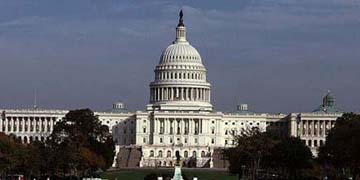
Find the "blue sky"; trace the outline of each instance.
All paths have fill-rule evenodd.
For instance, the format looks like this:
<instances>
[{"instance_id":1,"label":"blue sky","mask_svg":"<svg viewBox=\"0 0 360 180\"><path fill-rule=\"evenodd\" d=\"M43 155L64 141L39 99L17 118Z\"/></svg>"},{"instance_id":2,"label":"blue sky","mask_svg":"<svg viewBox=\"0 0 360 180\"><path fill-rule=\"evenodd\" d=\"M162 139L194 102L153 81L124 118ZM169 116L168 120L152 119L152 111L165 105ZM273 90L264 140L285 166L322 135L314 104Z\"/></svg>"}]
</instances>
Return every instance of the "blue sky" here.
<instances>
[{"instance_id":1,"label":"blue sky","mask_svg":"<svg viewBox=\"0 0 360 180\"><path fill-rule=\"evenodd\" d=\"M31 107L35 87L37 90L39 107L69 109L88 107L98 110L108 109L114 101L122 100L130 110L144 109L149 95L148 85L153 79L153 69L158 62L161 52L173 40L178 17L179 10L183 8L185 24L188 30L188 40L199 50L208 71L208 79L212 85L212 102L217 110L230 111L235 109L236 104L248 103L253 110L260 112L288 112L311 111L321 103L321 98L329 88L336 97L337 106L346 111L360 111L360 0L233 0L211 1L199 0L165 1L71 0L39 0L35 1L23 0L1 0L0 5L0 78L2 76L0 96L0 108L9 108Z\"/></svg>"}]
</instances>

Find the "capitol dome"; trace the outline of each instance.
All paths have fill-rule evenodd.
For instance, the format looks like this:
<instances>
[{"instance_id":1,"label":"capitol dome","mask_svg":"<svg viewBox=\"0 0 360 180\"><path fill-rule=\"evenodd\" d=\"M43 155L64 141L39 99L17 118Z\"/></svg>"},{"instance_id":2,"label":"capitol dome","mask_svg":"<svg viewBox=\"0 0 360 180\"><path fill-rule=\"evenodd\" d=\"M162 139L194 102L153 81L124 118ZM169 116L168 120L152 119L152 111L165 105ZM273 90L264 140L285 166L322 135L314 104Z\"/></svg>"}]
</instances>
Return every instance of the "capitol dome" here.
<instances>
[{"instance_id":1,"label":"capitol dome","mask_svg":"<svg viewBox=\"0 0 360 180\"><path fill-rule=\"evenodd\" d=\"M160 59L160 64L169 63L177 63L181 62L188 63L201 63L201 57L197 50L192 46L188 43L176 43L169 45L163 52Z\"/></svg>"},{"instance_id":2,"label":"capitol dome","mask_svg":"<svg viewBox=\"0 0 360 180\"><path fill-rule=\"evenodd\" d=\"M148 110L179 110L202 111L212 111L212 106L210 103L210 89L211 85L206 80L206 71L199 53L186 39L186 28L183 22L183 14L181 10L179 22L176 28L176 34L175 39L161 54L159 63L154 70L155 74L155 80L150 83L150 103L147 107Z\"/></svg>"}]
</instances>

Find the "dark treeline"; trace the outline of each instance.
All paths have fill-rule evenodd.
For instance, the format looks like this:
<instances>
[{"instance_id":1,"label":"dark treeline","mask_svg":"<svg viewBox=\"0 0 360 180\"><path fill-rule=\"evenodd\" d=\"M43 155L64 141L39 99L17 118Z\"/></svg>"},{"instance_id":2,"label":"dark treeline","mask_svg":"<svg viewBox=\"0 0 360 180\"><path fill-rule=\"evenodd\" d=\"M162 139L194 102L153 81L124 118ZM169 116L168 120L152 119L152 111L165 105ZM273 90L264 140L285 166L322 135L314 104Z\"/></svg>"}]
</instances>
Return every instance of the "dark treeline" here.
<instances>
[{"instance_id":1,"label":"dark treeline","mask_svg":"<svg viewBox=\"0 0 360 180\"><path fill-rule=\"evenodd\" d=\"M108 126L102 125L97 116L89 109L83 109L71 111L59 122L57 122L51 135L45 142L35 141L30 144L23 144L13 135L8 136L0 132L0 176L5 177L12 174L22 174L29 178L44 179L51 177L56 179L73 178L80 178L85 176L89 176L94 172L107 169L112 165L114 154L114 143L111 135L109 132Z\"/></svg>"},{"instance_id":2,"label":"dark treeline","mask_svg":"<svg viewBox=\"0 0 360 180\"><path fill-rule=\"evenodd\" d=\"M230 165L229 169L231 173L238 174L239 179L243 178L252 180L259 179L347 179L351 178L356 180L360 179L359 175L360 171L360 115L350 113L346 113L337 120L334 128L329 131L326 140L326 144L319 149L319 154L317 158L314 158L310 150L299 138L291 137L280 137L274 132L269 131L265 132L261 132L256 128L245 130L239 135L235 137L237 144L235 147L224 150L225 155L229 161Z\"/></svg>"}]
</instances>

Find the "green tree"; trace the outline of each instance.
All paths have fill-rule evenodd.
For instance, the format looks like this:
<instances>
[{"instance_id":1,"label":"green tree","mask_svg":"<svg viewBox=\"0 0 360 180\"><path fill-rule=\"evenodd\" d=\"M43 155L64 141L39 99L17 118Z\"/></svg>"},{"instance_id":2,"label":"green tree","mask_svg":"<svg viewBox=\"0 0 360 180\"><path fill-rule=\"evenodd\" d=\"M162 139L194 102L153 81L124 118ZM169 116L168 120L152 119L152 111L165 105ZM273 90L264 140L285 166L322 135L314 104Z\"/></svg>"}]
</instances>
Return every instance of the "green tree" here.
<instances>
[{"instance_id":1,"label":"green tree","mask_svg":"<svg viewBox=\"0 0 360 180\"><path fill-rule=\"evenodd\" d=\"M236 140L236 146L232 148L225 149L224 153L228 160L230 164L229 169L231 173L240 175L239 178L243 176L243 171L247 170L251 171L249 173L252 179L256 179L258 171L261 167L267 169L269 164L269 158L271 154L271 149L275 146L276 142L276 138L272 134L268 132L262 132L257 128L253 128L251 129L243 130L240 135L234 137Z\"/></svg>"},{"instance_id":2,"label":"green tree","mask_svg":"<svg viewBox=\"0 0 360 180\"><path fill-rule=\"evenodd\" d=\"M30 157L29 152L29 148L17 140L15 136L11 135L9 136L3 133L0 133L0 175L4 175L12 173L19 173L26 174L27 172L27 161Z\"/></svg>"},{"instance_id":3,"label":"green tree","mask_svg":"<svg viewBox=\"0 0 360 180\"><path fill-rule=\"evenodd\" d=\"M334 128L331 129L326 139L326 144L320 150L319 156L319 160L326 166L330 166L336 169L338 174L346 175L347 173L354 177L354 179L360 179L360 118L360 114L349 113L345 113L340 117L338 118L335 124Z\"/></svg>"},{"instance_id":4,"label":"green tree","mask_svg":"<svg viewBox=\"0 0 360 180\"><path fill-rule=\"evenodd\" d=\"M302 176L298 172L302 170L312 168L312 154L309 148L298 138L293 137L289 137L283 139L276 144L273 148L271 154L271 162L272 166L281 169L282 175L288 179L298 179Z\"/></svg>"},{"instance_id":5,"label":"green tree","mask_svg":"<svg viewBox=\"0 0 360 180\"><path fill-rule=\"evenodd\" d=\"M49 170L53 175L62 176L75 176L80 177L95 171L99 169L99 168L105 170L111 166L115 154L114 149L114 143L112 139L112 136L109 132L108 126L102 125L97 116L89 109L81 109L77 110L71 111L59 122L55 126L50 138L46 143L46 144L49 149L52 169Z\"/></svg>"}]
</instances>

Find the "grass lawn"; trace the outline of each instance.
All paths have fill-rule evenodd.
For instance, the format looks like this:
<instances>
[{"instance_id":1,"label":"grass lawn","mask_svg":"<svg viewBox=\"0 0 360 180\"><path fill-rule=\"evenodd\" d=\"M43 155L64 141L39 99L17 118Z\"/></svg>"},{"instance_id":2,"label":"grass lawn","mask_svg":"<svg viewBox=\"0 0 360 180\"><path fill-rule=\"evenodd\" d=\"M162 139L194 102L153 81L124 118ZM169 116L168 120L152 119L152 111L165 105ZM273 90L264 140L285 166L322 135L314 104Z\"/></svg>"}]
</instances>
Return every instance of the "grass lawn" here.
<instances>
[{"instance_id":1,"label":"grass lawn","mask_svg":"<svg viewBox=\"0 0 360 180\"><path fill-rule=\"evenodd\" d=\"M157 174L173 174L173 169L120 169L122 170L105 172L100 176L103 178L111 180L117 179L118 180L143 180L145 176L152 173ZM225 171L220 171L216 170L212 171L211 169L182 169L182 174L187 176L188 177L198 177L199 180L237 180L237 176L236 176L229 174Z\"/></svg>"}]
</instances>

